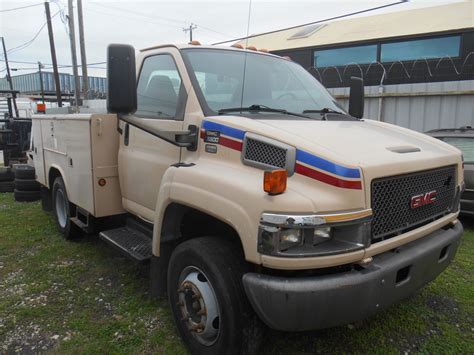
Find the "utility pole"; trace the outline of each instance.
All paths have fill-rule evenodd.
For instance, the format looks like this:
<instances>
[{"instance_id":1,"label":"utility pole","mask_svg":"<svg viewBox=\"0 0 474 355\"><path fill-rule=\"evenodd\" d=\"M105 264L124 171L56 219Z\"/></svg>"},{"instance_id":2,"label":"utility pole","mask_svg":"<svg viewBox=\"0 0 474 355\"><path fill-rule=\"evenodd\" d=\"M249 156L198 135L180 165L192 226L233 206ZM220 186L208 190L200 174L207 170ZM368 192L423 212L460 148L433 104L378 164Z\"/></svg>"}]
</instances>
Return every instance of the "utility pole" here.
<instances>
[{"instance_id":1,"label":"utility pole","mask_svg":"<svg viewBox=\"0 0 474 355\"><path fill-rule=\"evenodd\" d=\"M76 112L79 112L80 98L80 83L79 79L76 53L75 34L74 18L73 5L73 0L68 0L68 19L70 39L71 51L72 62L73 68L73 72L75 88L75 102Z\"/></svg>"},{"instance_id":2,"label":"utility pole","mask_svg":"<svg viewBox=\"0 0 474 355\"><path fill-rule=\"evenodd\" d=\"M192 22L188 28L183 28L183 30L185 33L189 31L190 35L190 39L189 42L191 43L193 40L193 30L197 28L197 25L194 25Z\"/></svg>"},{"instance_id":3,"label":"utility pole","mask_svg":"<svg viewBox=\"0 0 474 355\"><path fill-rule=\"evenodd\" d=\"M50 10L49 2L44 2L47 20L47 24L49 37L50 48L53 68L53 74L55 83L56 95L57 99L58 107L62 107L62 99L60 83L57 62L53 33Z\"/></svg>"},{"instance_id":4,"label":"utility pole","mask_svg":"<svg viewBox=\"0 0 474 355\"><path fill-rule=\"evenodd\" d=\"M82 71L83 95L84 100L89 98L89 89L88 80L87 65L86 54L85 43L84 30L83 17L82 4L82 0L77 0L78 17L79 35L80 46Z\"/></svg>"},{"instance_id":5,"label":"utility pole","mask_svg":"<svg viewBox=\"0 0 474 355\"><path fill-rule=\"evenodd\" d=\"M13 86L12 79L11 77L9 64L7 54L6 47L4 39L4 37L1 37L2 41L2 45L4 54L4 59L6 64L7 76L7 81L9 82L10 90L14 91ZM18 117L18 109L17 107L15 94L12 94L12 96L16 117Z\"/></svg>"},{"instance_id":6,"label":"utility pole","mask_svg":"<svg viewBox=\"0 0 474 355\"><path fill-rule=\"evenodd\" d=\"M40 87L41 91L42 101L43 105L45 103L44 94L44 85L43 81L42 70L44 67L42 63L40 62L38 62L38 66L40 79Z\"/></svg>"}]
</instances>

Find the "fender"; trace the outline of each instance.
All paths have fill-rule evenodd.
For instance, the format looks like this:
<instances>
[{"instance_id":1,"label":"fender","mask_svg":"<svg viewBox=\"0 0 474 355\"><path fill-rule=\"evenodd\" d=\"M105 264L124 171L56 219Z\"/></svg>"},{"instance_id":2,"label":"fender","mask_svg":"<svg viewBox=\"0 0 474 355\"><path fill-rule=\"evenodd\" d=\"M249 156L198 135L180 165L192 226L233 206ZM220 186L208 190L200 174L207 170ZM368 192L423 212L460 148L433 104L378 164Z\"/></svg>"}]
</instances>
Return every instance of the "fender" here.
<instances>
[{"instance_id":1,"label":"fender","mask_svg":"<svg viewBox=\"0 0 474 355\"><path fill-rule=\"evenodd\" d=\"M247 261L260 264L260 255L257 251L257 236L261 213L265 210L278 210L291 209L296 211L307 210L312 211L315 207L309 199L294 191L288 191L284 194L279 196L270 196L265 193L262 186L263 170L245 167L238 168L232 165L204 159L200 159L195 166L182 168L170 168L164 176L157 201L153 239L153 254L159 256L161 229L165 211L169 204L174 202L194 208L203 212L230 225L239 235L245 255ZM262 201L262 203L249 205L248 201ZM235 180L237 175L239 179L239 184Z\"/></svg>"},{"instance_id":2,"label":"fender","mask_svg":"<svg viewBox=\"0 0 474 355\"><path fill-rule=\"evenodd\" d=\"M51 191L53 186L54 181L49 181L50 175L52 169L56 169L60 173L62 178L67 192L69 191L69 184L67 180L66 175L63 170L60 166L54 163L50 165L48 169L47 181L48 187Z\"/></svg>"}]
</instances>

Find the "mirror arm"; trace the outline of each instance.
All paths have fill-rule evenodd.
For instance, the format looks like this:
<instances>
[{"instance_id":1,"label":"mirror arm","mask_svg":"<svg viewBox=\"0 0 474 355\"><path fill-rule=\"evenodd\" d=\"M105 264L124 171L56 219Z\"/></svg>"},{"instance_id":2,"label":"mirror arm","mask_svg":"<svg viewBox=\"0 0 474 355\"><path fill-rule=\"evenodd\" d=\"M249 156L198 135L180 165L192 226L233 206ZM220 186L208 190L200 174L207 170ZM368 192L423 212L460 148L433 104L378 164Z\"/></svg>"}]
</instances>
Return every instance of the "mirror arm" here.
<instances>
[{"instance_id":1,"label":"mirror arm","mask_svg":"<svg viewBox=\"0 0 474 355\"><path fill-rule=\"evenodd\" d=\"M125 122L154 136L164 140L169 143L179 147L183 147L188 149L190 151L197 151L198 135L198 127L195 125L189 125L188 130L176 131L168 131L160 130L156 128L152 128L145 125L136 116L132 115L122 114L118 114L118 119Z\"/></svg>"}]
</instances>

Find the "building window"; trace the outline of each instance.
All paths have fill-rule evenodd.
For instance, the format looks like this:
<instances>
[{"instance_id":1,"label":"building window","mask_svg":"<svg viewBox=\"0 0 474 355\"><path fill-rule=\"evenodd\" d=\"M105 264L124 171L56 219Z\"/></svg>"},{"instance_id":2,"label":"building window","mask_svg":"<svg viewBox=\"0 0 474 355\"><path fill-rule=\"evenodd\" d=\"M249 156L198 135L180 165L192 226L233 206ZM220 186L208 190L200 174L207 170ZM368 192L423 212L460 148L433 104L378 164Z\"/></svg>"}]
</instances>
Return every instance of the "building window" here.
<instances>
[{"instance_id":1,"label":"building window","mask_svg":"<svg viewBox=\"0 0 474 355\"><path fill-rule=\"evenodd\" d=\"M374 62L377 60L377 45L367 45L363 46L359 46L343 48L320 50L314 52L314 66L319 68L333 66L343 66L351 64L366 64Z\"/></svg>"},{"instance_id":2,"label":"building window","mask_svg":"<svg viewBox=\"0 0 474 355\"><path fill-rule=\"evenodd\" d=\"M411 61L419 59L424 59L441 58L446 56L453 57L458 57L460 52L460 44L461 40L460 36L450 36L446 37L442 37L426 39L401 41L402 42L386 43L382 44L381 49L381 62L407 61Z\"/></svg>"}]
</instances>

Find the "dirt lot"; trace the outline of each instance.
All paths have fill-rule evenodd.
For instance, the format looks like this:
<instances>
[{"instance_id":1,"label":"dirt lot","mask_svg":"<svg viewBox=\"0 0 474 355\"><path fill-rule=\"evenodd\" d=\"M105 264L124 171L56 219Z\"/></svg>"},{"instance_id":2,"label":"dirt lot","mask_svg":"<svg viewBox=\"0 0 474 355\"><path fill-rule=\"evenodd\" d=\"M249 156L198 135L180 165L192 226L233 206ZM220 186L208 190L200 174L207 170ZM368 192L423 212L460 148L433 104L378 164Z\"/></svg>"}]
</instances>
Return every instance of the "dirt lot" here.
<instances>
[{"instance_id":1,"label":"dirt lot","mask_svg":"<svg viewBox=\"0 0 474 355\"><path fill-rule=\"evenodd\" d=\"M0 194L0 352L105 353L186 353L174 328L166 301L152 301L148 295L148 271L119 256L96 238L90 237L74 242L65 242L56 231L52 217L42 211L39 203L25 204L15 203L11 194ZM316 332L292 333L268 332L262 349L263 353L413 353L474 353L474 229L467 228L462 245L454 263L434 282L410 299L362 323Z\"/></svg>"}]
</instances>

